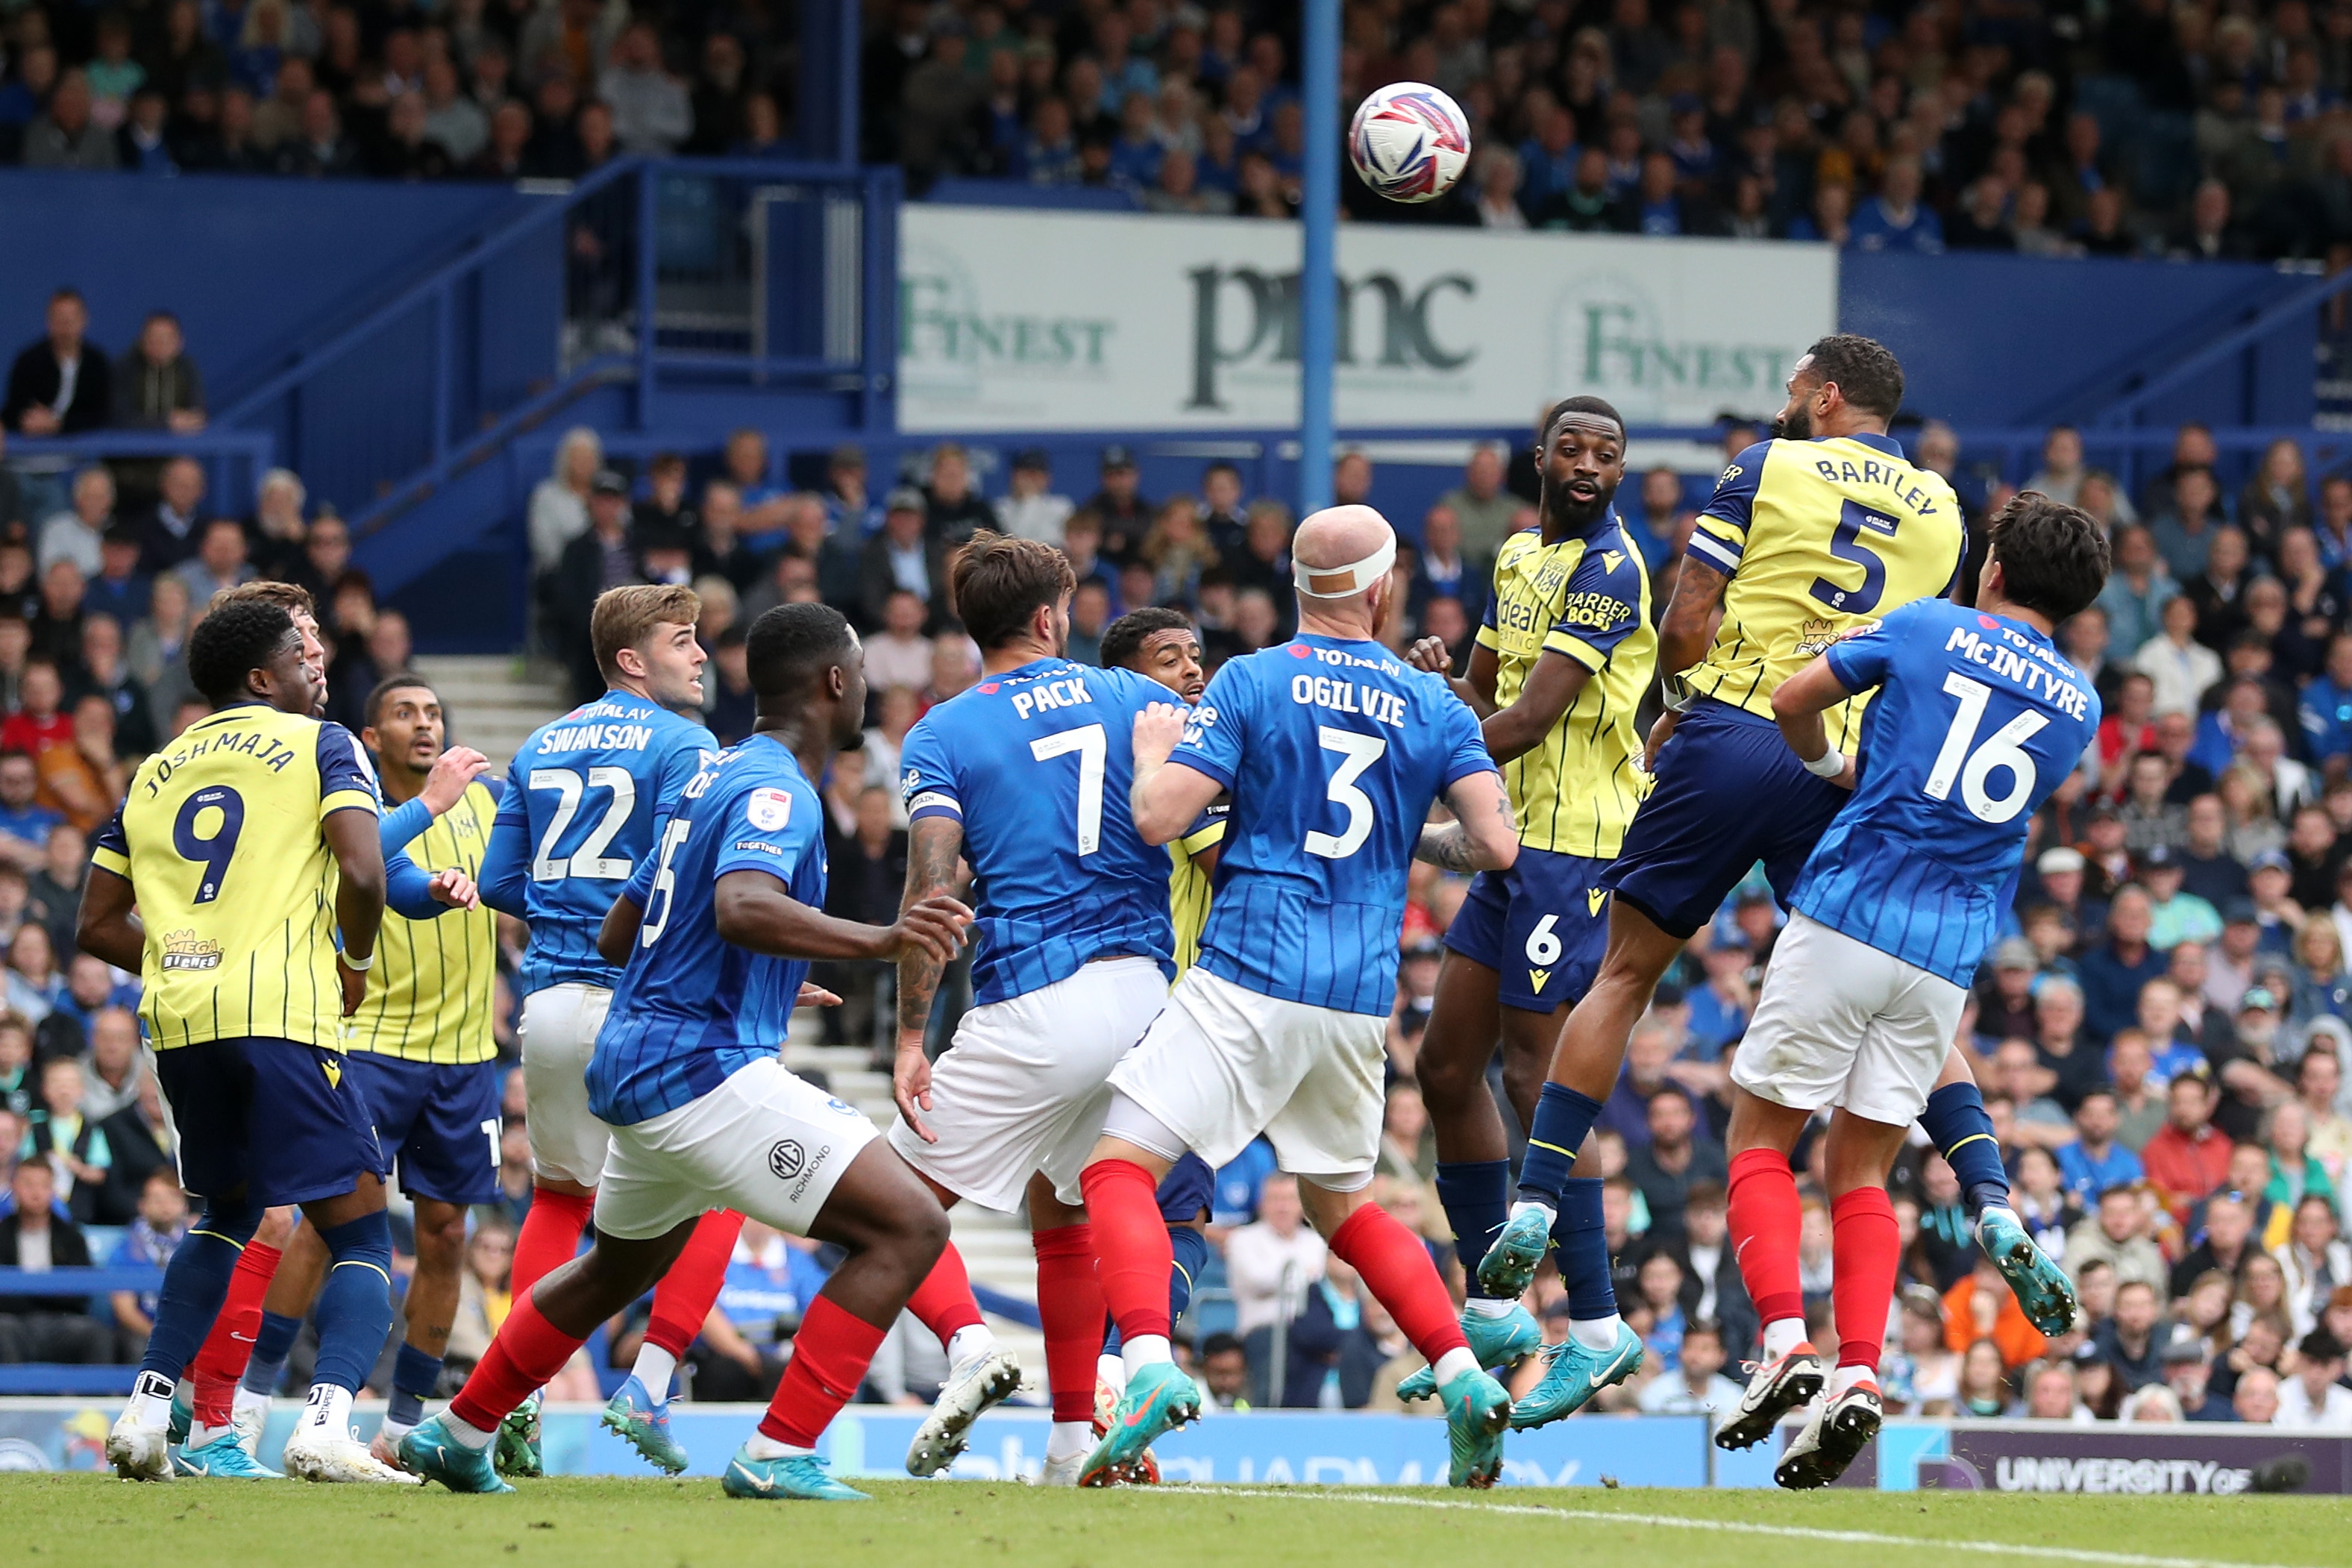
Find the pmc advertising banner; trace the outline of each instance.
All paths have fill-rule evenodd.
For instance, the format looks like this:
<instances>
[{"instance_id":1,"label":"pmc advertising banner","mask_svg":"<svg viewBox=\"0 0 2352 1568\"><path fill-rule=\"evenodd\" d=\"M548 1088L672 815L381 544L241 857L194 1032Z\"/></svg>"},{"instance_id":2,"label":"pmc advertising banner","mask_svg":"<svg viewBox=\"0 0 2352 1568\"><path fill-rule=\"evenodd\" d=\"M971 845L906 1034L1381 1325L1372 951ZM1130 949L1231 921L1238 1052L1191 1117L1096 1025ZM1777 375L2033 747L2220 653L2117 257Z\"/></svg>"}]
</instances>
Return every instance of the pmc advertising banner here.
<instances>
[{"instance_id":1,"label":"pmc advertising banner","mask_svg":"<svg viewBox=\"0 0 2352 1568\"><path fill-rule=\"evenodd\" d=\"M1778 410L1785 377L1810 342L1835 329L1837 253L1826 246L1343 224L1338 240L1337 420L1343 426L1529 426L1544 403L1578 393L1607 396L1634 423L1700 425L1727 411L1756 416ZM914 205L902 213L900 422L908 431L1270 428L1298 419L1298 226L1283 222Z\"/></svg>"}]
</instances>

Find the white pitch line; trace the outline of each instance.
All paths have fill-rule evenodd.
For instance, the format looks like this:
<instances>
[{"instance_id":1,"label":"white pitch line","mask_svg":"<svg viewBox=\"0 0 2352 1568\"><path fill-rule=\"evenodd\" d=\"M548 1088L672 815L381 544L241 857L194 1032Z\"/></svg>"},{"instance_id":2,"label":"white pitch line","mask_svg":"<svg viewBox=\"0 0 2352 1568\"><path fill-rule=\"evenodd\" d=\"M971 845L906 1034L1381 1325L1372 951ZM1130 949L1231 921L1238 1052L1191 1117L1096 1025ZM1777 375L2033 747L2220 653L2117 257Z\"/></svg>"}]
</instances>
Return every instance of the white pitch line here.
<instances>
[{"instance_id":1,"label":"white pitch line","mask_svg":"<svg viewBox=\"0 0 2352 1568\"><path fill-rule=\"evenodd\" d=\"M2024 1556L2105 1565L2108 1568L2284 1568L2281 1565L2105 1552L2003 1542L1956 1540L1756 1523L1636 1512L1447 1500L1344 1490L1316 1491L1286 1488L1241 1488L1202 1483L1182 1483L1148 1490L1159 1496L1213 1496L1322 1501L1503 1514L1600 1523L1626 1523L1826 1542L1933 1549L2000 1556Z\"/></svg>"}]
</instances>

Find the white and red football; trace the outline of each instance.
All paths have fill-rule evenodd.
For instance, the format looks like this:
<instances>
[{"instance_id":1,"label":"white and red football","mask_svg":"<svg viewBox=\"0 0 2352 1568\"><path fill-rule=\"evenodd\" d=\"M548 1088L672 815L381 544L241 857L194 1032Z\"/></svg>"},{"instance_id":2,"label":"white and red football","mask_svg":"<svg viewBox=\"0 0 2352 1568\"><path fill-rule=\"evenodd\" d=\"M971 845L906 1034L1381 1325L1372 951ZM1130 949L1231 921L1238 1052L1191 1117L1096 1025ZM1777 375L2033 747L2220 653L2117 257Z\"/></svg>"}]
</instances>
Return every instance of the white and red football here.
<instances>
[{"instance_id":1,"label":"white and red football","mask_svg":"<svg viewBox=\"0 0 2352 1568\"><path fill-rule=\"evenodd\" d=\"M1349 158L1359 175L1371 190L1391 200L1409 204L1427 202L1449 192L1464 172L1470 152L1469 128L1461 109L1447 94L1425 83L1403 82L1384 87L1366 97L1353 117L1348 142Z\"/></svg>"}]
</instances>

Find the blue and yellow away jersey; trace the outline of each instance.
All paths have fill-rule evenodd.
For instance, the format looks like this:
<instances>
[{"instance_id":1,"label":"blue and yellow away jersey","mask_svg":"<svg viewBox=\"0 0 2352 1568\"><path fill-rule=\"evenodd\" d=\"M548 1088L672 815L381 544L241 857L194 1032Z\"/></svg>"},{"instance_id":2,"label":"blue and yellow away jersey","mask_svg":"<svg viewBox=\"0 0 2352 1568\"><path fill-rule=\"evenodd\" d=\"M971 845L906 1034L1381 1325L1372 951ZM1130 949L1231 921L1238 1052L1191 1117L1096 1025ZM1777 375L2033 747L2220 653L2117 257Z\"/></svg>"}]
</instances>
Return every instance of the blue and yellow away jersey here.
<instances>
[{"instance_id":1,"label":"blue and yellow away jersey","mask_svg":"<svg viewBox=\"0 0 2352 1568\"><path fill-rule=\"evenodd\" d=\"M1864 723L1857 786L1811 856L1790 898L1793 907L1864 943L1963 986L1969 984L2012 900L2032 815L2073 771L2100 722L2101 705L2090 680L2031 625L1947 603L1923 602L1897 610L1876 627L1840 643L1826 654L1831 668L1848 691L1879 690Z\"/></svg>"},{"instance_id":2,"label":"blue and yellow away jersey","mask_svg":"<svg viewBox=\"0 0 2352 1568\"><path fill-rule=\"evenodd\" d=\"M416 1062L447 1065L480 1063L497 1055L491 1018L497 963L496 911L486 904L473 910L451 910L429 921L410 920L387 909L376 949L380 963L345 1038L344 1048L388 1055ZM430 873L456 868L478 881L499 804L488 786L473 783L455 806L408 844L409 853Z\"/></svg>"},{"instance_id":3,"label":"blue and yellow away jersey","mask_svg":"<svg viewBox=\"0 0 2352 1568\"><path fill-rule=\"evenodd\" d=\"M1769 440L1748 447L1727 468L1692 535L1687 552L1729 577L1720 627L1706 658L1684 675L1689 689L1769 721L1776 687L1832 643L1905 604L1949 592L1965 552L1966 532L1957 497L1940 475L1910 463L1891 437L1865 435L1810 440ZM1850 752L1858 742L1866 694L1830 710L1824 717L1832 744Z\"/></svg>"},{"instance_id":4,"label":"blue and yellow away jersey","mask_svg":"<svg viewBox=\"0 0 2352 1568\"><path fill-rule=\"evenodd\" d=\"M1195 857L1223 843L1230 811L1229 804L1213 805L1186 834L1167 845L1171 859L1170 902L1174 938L1174 961L1179 976L1192 965L1198 956L1201 935L1208 917L1213 888L1210 868L1198 863Z\"/></svg>"},{"instance_id":5,"label":"blue and yellow away jersey","mask_svg":"<svg viewBox=\"0 0 2352 1568\"><path fill-rule=\"evenodd\" d=\"M140 1012L151 1042L158 1050L253 1035L340 1049L344 1037L334 908L340 873L320 830L324 816L341 810L379 811L374 780L355 737L341 726L284 713L258 701L236 704L200 720L138 767L121 807L96 837L91 863L131 880L146 935Z\"/></svg>"},{"instance_id":6,"label":"blue and yellow away jersey","mask_svg":"<svg viewBox=\"0 0 2352 1568\"><path fill-rule=\"evenodd\" d=\"M1649 782L1637 763L1643 742L1635 722L1638 707L1654 672L1657 641L1649 613L1649 588L1644 560L1612 510L1584 533L1547 543L1538 527L1507 538L1497 556L1495 586L1476 640L1497 655L1495 702L1501 708L1515 702L1544 651L1559 652L1592 672L1576 700L1538 745L1502 766L1523 846L1590 858L1612 858Z\"/></svg>"}]
</instances>

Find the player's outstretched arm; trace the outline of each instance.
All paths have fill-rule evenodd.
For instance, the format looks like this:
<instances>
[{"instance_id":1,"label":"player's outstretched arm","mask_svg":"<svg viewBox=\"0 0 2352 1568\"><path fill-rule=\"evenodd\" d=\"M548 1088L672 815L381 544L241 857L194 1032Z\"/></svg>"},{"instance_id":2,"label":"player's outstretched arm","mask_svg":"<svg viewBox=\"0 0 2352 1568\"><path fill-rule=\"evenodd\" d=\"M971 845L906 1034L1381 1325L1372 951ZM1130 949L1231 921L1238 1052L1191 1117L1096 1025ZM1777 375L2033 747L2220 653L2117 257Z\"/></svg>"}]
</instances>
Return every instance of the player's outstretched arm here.
<instances>
[{"instance_id":1,"label":"player's outstretched arm","mask_svg":"<svg viewBox=\"0 0 2352 1568\"><path fill-rule=\"evenodd\" d=\"M1514 760L1539 745L1573 705L1593 674L1589 668L1565 654L1548 649L1540 655L1516 700L1505 709L1489 709L1482 717L1482 733L1490 754L1499 763Z\"/></svg>"},{"instance_id":2,"label":"player's outstretched arm","mask_svg":"<svg viewBox=\"0 0 2352 1568\"><path fill-rule=\"evenodd\" d=\"M936 956L918 946L901 955L898 969L898 1043L894 1068L894 1096L909 1123L927 1142L933 1138L916 1112L929 1107L929 1062L923 1045L936 992L950 955ZM902 917L921 904L948 898L958 885L961 868L962 829L960 816L937 814L919 816L910 825L907 878L902 900Z\"/></svg>"},{"instance_id":3,"label":"player's outstretched arm","mask_svg":"<svg viewBox=\"0 0 2352 1568\"><path fill-rule=\"evenodd\" d=\"M1483 721L1496 711L1494 700L1498 671L1498 657L1494 649L1480 643L1473 648L1467 678L1452 676L1452 656L1444 639L1427 636L1416 641L1406 652L1406 662L1422 670L1444 676L1452 690Z\"/></svg>"},{"instance_id":4,"label":"player's outstretched arm","mask_svg":"<svg viewBox=\"0 0 2352 1568\"><path fill-rule=\"evenodd\" d=\"M528 825L502 816L495 821L480 867L478 886L481 900L499 912L527 921L526 893L530 849Z\"/></svg>"},{"instance_id":5,"label":"player's outstretched arm","mask_svg":"<svg viewBox=\"0 0 2352 1568\"><path fill-rule=\"evenodd\" d=\"M944 965L958 951L971 916L969 908L951 899L925 899L903 911L899 921L885 928L838 919L790 897L782 882L765 871L730 871L719 878L715 889L715 920L721 939L753 952L783 958L892 961L917 948Z\"/></svg>"},{"instance_id":6,"label":"player's outstretched arm","mask_svg":"<svg viewBox=\"0 0 2352 1568\"><path fill-rule=\"evenodd\" d=\"M86 878L77 919L76 942L80 950L128 973L138 973L143 965L144 948L143 928L135 911L135 891L130 879L100 867L92 866Z\"/></svg>"},{"instance_id":7,"label":"player's outstretched arm","mask_svg":"<svg viewBox=\"0 0 2352 1568\"><path fill-rule=\"evenodd\" d=\"M1135 720L1131 736L1134 777L1129 802L1134 826L1146 844L1163 845L1185 833L1225 788L1210 775L1181 763L1171 765L1169 758L1181 740L1192 710L1171 703L1150 703Z\"/></svg>"},{"instance_id":8,"label":"player's outstretched arm","mask_svg":"<svg viewBox=\"0 0 2352 1568\"><path fill-rule=\"evenodd\" d=\"M437 757L417 798L423 800L435 819L455 808L473 782L492 773L491 765L483 752L460 745L447 748Z\"/></svg>"},{"instance_id":9,"label":"player's outstretched arm","mask_svg":"<svg viewBox=\"0 0 2352 1568\"><path fill-rule=\"evenodd\" d=\"M1457 821L1442 826L1424 826L1414 855L1417 859L1461 873L1507 868L1515 863L1520 847L1515 818L1500 773L1484 771L1465 775L1446 791L1445 801Z\"/></svg>"},{"instance_id":10,"label":"player's outstretched arm","mask_svg":"<svg viewBox=\"0 0 2352 1568\"><path fill-rule=\"evenodd\" d=\"M1852 695L1824 656L1820 656L1776 688L1772 700L1775 719L1788 744L1810 770L1846 789L1853 788L1856 772L1853 759L1832 753L1822 715L1827 709L1847 700ZM1830 767L1833 754L1837 766Z\"/></svg>"},{"instance_id":11,"label":"player's outstretched arm","mask_svg":"<svg viewBox=\"0 0 2352 1568\"><path fill-rule=\"evenodd\" d=\"M327 846L340 870L335 909L346 963L339 963L346 1017L356 1011L365 991L367 967L372 967L385 902L387 881L376 816L371 812L347 808L328 814L321 826Z\"/></svg>"}]
</instances>

